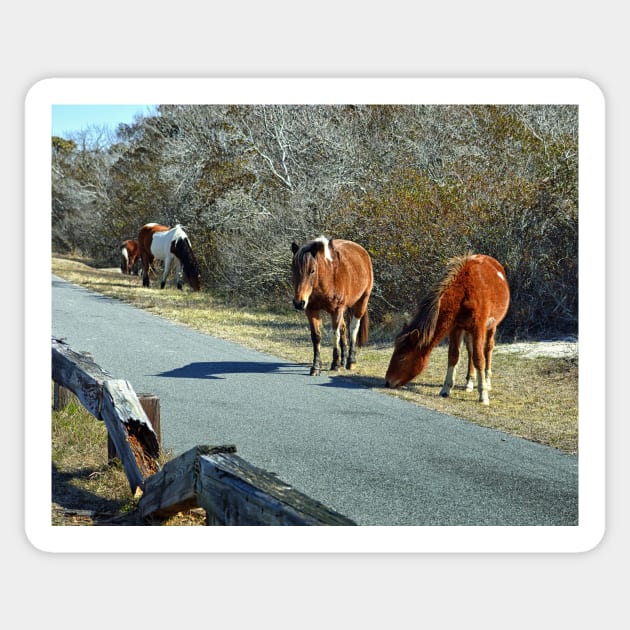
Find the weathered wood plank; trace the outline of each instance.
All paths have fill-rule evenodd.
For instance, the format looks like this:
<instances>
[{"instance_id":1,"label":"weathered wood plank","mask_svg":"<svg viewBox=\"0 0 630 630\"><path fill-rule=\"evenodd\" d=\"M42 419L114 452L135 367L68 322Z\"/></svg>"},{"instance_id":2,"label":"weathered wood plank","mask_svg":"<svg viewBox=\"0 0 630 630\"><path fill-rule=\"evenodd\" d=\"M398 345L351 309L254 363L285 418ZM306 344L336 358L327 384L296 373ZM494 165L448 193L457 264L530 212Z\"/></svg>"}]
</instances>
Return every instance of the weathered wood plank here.
<instances>
[{"instance_id":1,"label":"weathered wood plank","mask_svg":"<svg viewBox=\"0 0 630 630\"><path fill-rule=\"evenodd\" d=\"M234 446L220 447L199 446L166 463L160 472L146 480L144 491L138 506L142 518L153 516L165 518L183 510L199 506L206 511L208 525L356 525L356 523L296 490L275 476L250 464L236 455Z\"/></svg>"},{"instance_id":2,"label":"weathered wood plank","mask_svg":"<svg viewBox=\"0 0 630 630\"><path fill-rule=\"evenodd\" d=\"M158 445L158 450L161 450L161 431L160 408L160 402L158 397L152 394L136 393L137 397L152 427L156 437ZM109 463L117 457L117 453L110 436L108 436L107 446L108 458Z\"/></svg>"},{"instance_id":3,"label":"weathered wood plank","mask_svg":"<svg viewBox=\"0 0 630 630\"><path fill-rule=\"evenodd\" d=\"M98 419L100 419L100 411L102 383L106 380L114 377L95 364L93 360L72 350L67 344L60 340L52 338L52 380L66 388L76 395L84 407Z\"/></svg>"},{"instance_id":4,"label":"weathered wood plank","mask_svg":"<svg viewBox=\"0 0 630 630\"><path fill-rule=\"evenodd\" d=\"M159 454L159 444L148 419L135 393L127 380L106 380L103 385L101 416L107 427L108 433L121 460L133 492L139 487L143 488L145 479L160 470L156 460Z\"/></svg>"},{"instance_id":5,"label":"weathered wood plank","mask_svg":"<svg viewBox=\"0 0 630 630\"><path fill-rule=\"evenodd\" d=\"M121 460L132 491L143 487L145 478L156 473L159 469L157 458L159 454L159 442L150 422L129 382L122 379L113 379L110 374L94 363L92 359L76 352L59 340L52 338L52 374L53 380L74 393L88 411L98 419L105 422L109 436Z\"/></svg>"},{"instance_id":6,"label":"weathered wood plank","mask_svg":"<svg viewBox=\"0 0 630 630\"><path fill-rule=\"evenodd\" d=\"M153 516L160 518L166 518L183 510L198 507L197 500L197 491L199 471L199 461L202 456L220 452L236 452L236 447L232 445L214 447L206 446L198 446L184 453L178 457L166 463L158 473L146 479L143 494L138 505L138 509L142 517Z\"/></svg>"},{"instance_id":7,"label":"weathered wood plank","mask_svg":"<svg viewBox=\"0 0 630 630\"><path fill-rule=\"evenodd\" d=\"M219 525L356 525L356 523L296 490L275 476L250 464L236 455L224 453L211 454L200 457L198 493L198 505L207 511L208 524Z\"/></svg>"}]
</instances>

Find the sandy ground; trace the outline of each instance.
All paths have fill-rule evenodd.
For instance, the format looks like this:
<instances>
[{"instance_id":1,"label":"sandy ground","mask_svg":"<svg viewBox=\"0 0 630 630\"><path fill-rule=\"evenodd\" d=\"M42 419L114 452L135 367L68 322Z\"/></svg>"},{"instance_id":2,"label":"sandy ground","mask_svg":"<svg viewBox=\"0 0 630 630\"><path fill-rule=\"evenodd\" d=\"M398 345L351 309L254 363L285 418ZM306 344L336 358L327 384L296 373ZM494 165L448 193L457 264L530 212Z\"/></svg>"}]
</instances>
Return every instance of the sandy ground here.
<instances>
[{"instance_id":1,"label":"sandy ground","mask_svg":"<svg viewBox=\"0 0 630 630\"><path fill-rule=\"evenodd\" d=\"M494 351L496 353L518 353L529 358L533 358L541 356L556 357L565 357L569 358L578 356L578 342L573 339L533 342L527 342L507 344L496 344Z\"/></svg>"}]
</instances>

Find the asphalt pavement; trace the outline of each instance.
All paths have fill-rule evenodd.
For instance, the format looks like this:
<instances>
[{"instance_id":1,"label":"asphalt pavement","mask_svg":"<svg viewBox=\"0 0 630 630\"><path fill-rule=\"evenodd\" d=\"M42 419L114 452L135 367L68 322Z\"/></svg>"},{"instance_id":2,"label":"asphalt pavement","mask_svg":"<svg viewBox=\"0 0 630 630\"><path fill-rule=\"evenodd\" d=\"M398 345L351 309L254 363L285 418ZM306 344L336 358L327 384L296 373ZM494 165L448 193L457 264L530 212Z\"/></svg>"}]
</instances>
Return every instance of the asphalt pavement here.
<instances>
[{"instance_id":1,"label":"asphalt pavement","mask_svg":"<svg viewBox=\"0 0 630 630\"><path fill-rule=\"evenodd\" d=\"M578 525L578 457L493 430L325 375L311 378L308 374L311 346L308 336L304 340L305 365L298 365L178 325L124 303L74 285L52 275L52 333L78 352L89 352L97 364L117 378L126 378L137 393L150 393L160 397L162 445L175 456L197 445L235 444L239 457L280 477L295 488L362 525Z\"/></svg>"}]
</instances>

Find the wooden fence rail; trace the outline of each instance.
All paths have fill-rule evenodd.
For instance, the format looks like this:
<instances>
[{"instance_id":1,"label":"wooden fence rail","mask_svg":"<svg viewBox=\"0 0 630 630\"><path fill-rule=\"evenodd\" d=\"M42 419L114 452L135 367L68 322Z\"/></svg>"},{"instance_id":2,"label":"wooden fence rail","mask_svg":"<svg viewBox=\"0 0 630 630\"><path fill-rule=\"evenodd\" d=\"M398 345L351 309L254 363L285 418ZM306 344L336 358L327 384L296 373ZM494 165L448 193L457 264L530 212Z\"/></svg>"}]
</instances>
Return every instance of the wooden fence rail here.
<instances>
[{"instance_id":1,"label":"wooden fence rail","mask_svg":"<svg viewBox=\"0 0 630 630\"><path fill-rule=\"evenodd\" d=\"M132 491L143 488L145 479L158 471L159 443L155 432L133 389L128 381L114 378L96 364L88 357L74 351L61 340L52 338L52 380L57 384L73 392L86 409L96 418L105 422L108 434L122 463Z\"/></svg>"},{"instance_id":2,"label":"wooden fence rail","mask_svg":"<svg viewBox=\"0 0 630 630\"><path fill-rule=\"evenodd\" d=\"M254 466L237 456L235 446L197 446L160 467L157 460L160 450L158 437L135 392L127 381L114 378L84 355L75 352L61 340L52 338L52 378L56 385L72 391L87 410L106 425L109 437L122 463L133 494L138 488L143 492L137 507L143 518L164 518L186 509L201 507L206 511L206 525L357 525L353 521L294 489L274 475Z\"/></svg>"}]
</instances>

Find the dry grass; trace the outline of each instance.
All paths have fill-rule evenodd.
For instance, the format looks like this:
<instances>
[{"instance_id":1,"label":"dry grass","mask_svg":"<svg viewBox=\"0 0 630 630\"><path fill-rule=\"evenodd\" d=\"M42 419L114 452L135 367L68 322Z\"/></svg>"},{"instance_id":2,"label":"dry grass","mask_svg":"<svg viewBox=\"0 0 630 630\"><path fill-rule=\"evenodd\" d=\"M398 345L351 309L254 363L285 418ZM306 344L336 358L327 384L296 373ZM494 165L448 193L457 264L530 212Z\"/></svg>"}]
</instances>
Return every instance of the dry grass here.
<instances>
[{"instance_id":1,"label":"dry grass","mask_svg":"<svg viewBox=\"0 0 630 630\"><path fill-rule=\"evenodd\" d=\"M358 369L352 373L341 372L334 378L348 378L388 395L397 396L423 406L575 454L578 447L578 358L533 358L511 353L501 353L499 345L495 351L493 365L493 388L489 407L476 403L476 394L463 391L463 367L448 400L438 396L446 366L446 346L440 346L432 353L427 370L403 390L383 389L383 379L392 351L392 340L399 327L399 321L371 329L369 345L360 351ZM288 307L285 311L232 307L205 292L193 293L187 288L179 292L169 282L165 290L143 289L139 277L122 275L118 269L95 269L76 260L53 258L52 272L81 286L116 298L186 326L307 366L312 359L309 333L306 318ZM107 484L112 471L103 469L107 462L89 460L83 453L72 468L76 484L88 484L80 492L101 496L113 495ZM104 513L133 509L124 493L103 506ZM325 362L331 358L331 336L329 330L322 341L322 357ZM102 452L105 438L101 435L94 442ZM68 475L68 470L60 468L57 474ZM91 440L76 440L82 447ZM130 491L125 479L126 494Z\"/></svg>"},{"instance_id":2,"label":"dry grass","mask_svg":"<svg viewBox=\"0 0 630 630\"><path fill-rule=\"evenodd\" d=\"M52 525L88 525L95 526L118 525L128 526L145 525L205 525L205 514L202 509L180 513L164 521L149 522L141 520L136 510L138 500L132 495L126 475L119 460L108 461L107 446L107 431L103 422L96 420L72 394L66 407L52 413ZM162 460L168 459L168 455L163 455Z\"/></svg>"}]
</instances>

